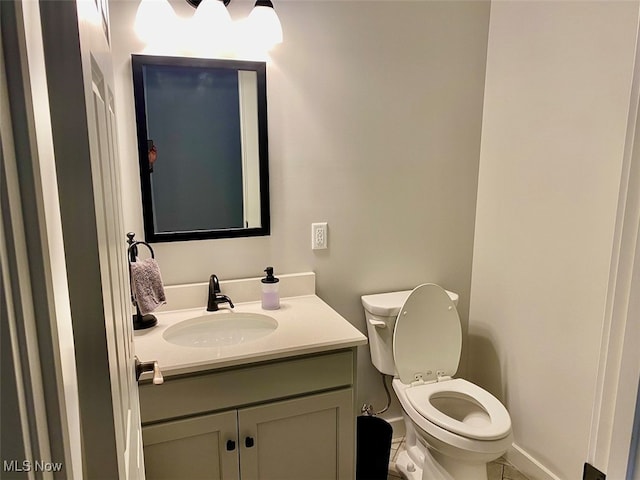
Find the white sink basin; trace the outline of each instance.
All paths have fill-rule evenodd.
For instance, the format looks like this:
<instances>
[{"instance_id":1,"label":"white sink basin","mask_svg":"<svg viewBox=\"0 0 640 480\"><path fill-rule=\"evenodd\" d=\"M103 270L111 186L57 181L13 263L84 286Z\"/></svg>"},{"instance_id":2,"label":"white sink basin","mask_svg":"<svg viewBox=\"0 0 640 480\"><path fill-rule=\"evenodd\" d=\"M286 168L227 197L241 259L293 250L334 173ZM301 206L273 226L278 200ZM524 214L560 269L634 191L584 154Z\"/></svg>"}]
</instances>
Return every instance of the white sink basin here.
<instances>
[{"instance_id":1,"label":"white sink basin","mask_svg":"<svg viewBox=\"0 0 640 480\"><path fill-rule=\"evenodd\" d=\"M271 317L262 314L229 312L231 313L208 314L182 321L164 330L163 336L166 341L177 345L193 347L218 347L235 345L252 341L263 337L275 331L279 323Z\"/></svg>"}]
</instances>

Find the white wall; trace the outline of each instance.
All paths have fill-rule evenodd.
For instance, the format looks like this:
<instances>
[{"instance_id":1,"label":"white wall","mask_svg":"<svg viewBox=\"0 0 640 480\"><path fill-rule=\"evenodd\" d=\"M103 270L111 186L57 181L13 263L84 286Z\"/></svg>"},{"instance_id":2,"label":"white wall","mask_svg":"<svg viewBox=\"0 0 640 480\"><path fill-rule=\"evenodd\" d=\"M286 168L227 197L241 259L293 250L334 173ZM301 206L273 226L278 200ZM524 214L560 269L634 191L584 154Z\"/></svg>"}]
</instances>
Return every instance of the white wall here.
<instances>
[{"instance_id":1,"label":"white wall","mask_svg":"<svg viewBox=\"0 0 640 480\"><path fill-rule=\"evenodd\" d=\"M461 295L460 309L465 331L467 319L489 8L488 2L445 2L274 1L283 26L285 41L273 52L267 73L272 233L269 237L202 241L155 245L156 253L166 284L205 281L214 271L222 279L259 276L266 265L273 265L278 273L316 271L318 295L364 332L361 294L410 288L424 281L436 282ZM112 1L111 7L120 150L126 176L123 180L127 228L143 236L129 55L142 49L131 33L137 2ZM368 350L363 348L360 353L360 400L373 402L378 409L384 404L384 394L368 357ZM310 248L310 224L321 220L329 223L329 250L313 252ZM234 0L229 7L234 18L246 17L254 2ZM183 0L172 2L180 15L192 12Z\"/></svg>"},{"instance_id":2,"label":"white wall","mask_svg":"<svg viewBox=\"0 0 640 480\"><path fill-rule=\"evenodd\" d=\"M491 7L476 221L469 328L471 377L503 399L512 417L516 448L513 458L535 478L581 478L582 466L587 459L610 266L631 85L639 3L627 1L588 1L584 2L494 2Z\"/></svg>"}]
</instances>

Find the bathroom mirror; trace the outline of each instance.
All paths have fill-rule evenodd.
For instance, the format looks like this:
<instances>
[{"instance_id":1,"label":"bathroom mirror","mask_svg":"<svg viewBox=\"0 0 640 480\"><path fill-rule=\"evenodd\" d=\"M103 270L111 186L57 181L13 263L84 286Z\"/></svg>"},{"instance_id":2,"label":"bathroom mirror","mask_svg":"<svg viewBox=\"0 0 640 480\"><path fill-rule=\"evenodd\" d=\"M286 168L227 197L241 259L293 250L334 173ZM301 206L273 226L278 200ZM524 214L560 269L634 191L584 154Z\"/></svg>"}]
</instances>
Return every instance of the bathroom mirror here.
<instances>
[{"instance_id":1,"label":"bathroom mirror","mask_svg":"<svg viewBox=\"0 0 640 480\"><path fill-rule=\"evenodd\" d=\"M266 86L266 64L261 62L139 55L132 55L133 80L145 238L149 242L161 242L266 235L270 233L268 181L268 160Z\"/></svg>"}]
</instances>

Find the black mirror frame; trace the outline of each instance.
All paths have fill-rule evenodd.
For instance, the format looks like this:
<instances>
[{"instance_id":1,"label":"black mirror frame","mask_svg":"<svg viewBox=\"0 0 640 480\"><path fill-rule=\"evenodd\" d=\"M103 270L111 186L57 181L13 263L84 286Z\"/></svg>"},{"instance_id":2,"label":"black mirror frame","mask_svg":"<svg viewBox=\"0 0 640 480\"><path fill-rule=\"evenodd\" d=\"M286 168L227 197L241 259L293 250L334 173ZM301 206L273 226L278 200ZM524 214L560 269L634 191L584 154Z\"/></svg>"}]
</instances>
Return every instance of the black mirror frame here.
<instances>
[{"instance_id":1,"label":"black mirror frame","mask_svg":"<svg viewBox=\"0 0 640 480\"><path fill-rule=\"evenodd\" d=\"M270 218L268 154L267 104L266 91L266 62L180 57L131 54L138 148L145 240L149 243L261 236L270 235ZM261 222L261 227L169 232L155 232L153 218L154 218L150 174L148 166L147 126L145 103L143 69L144 65L209 67L233 70L244 70L257 71L258 131Z\"/></svg>"}]
</instances>

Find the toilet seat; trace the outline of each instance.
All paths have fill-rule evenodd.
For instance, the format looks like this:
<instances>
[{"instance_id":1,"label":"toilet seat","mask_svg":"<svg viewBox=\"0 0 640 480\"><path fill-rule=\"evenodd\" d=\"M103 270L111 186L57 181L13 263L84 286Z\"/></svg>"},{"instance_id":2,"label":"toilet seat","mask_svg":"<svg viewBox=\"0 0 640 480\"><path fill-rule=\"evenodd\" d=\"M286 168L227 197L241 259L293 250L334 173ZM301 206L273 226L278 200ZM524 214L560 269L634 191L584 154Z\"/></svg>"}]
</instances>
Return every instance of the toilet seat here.
<instances>
[{"instance_id":1,"label":"toilet seat","mask_svg":"<svg viewBox=\"0 0 640 480\"><path fill-rule=\"evenodd\" d=\"M406 397L417 412L428 421L448 431L467 438L482 440L494 440L506 437L511 431L511 423L509 414L500 401L487 391L476 385L463 379L454 379L420 385L408 386L405 391ZM489 424L477 425L457 420L445 414L432 404L433 398L456 398L475 403L483 409L489 417Z\"/></svg>"}]
</instances>

